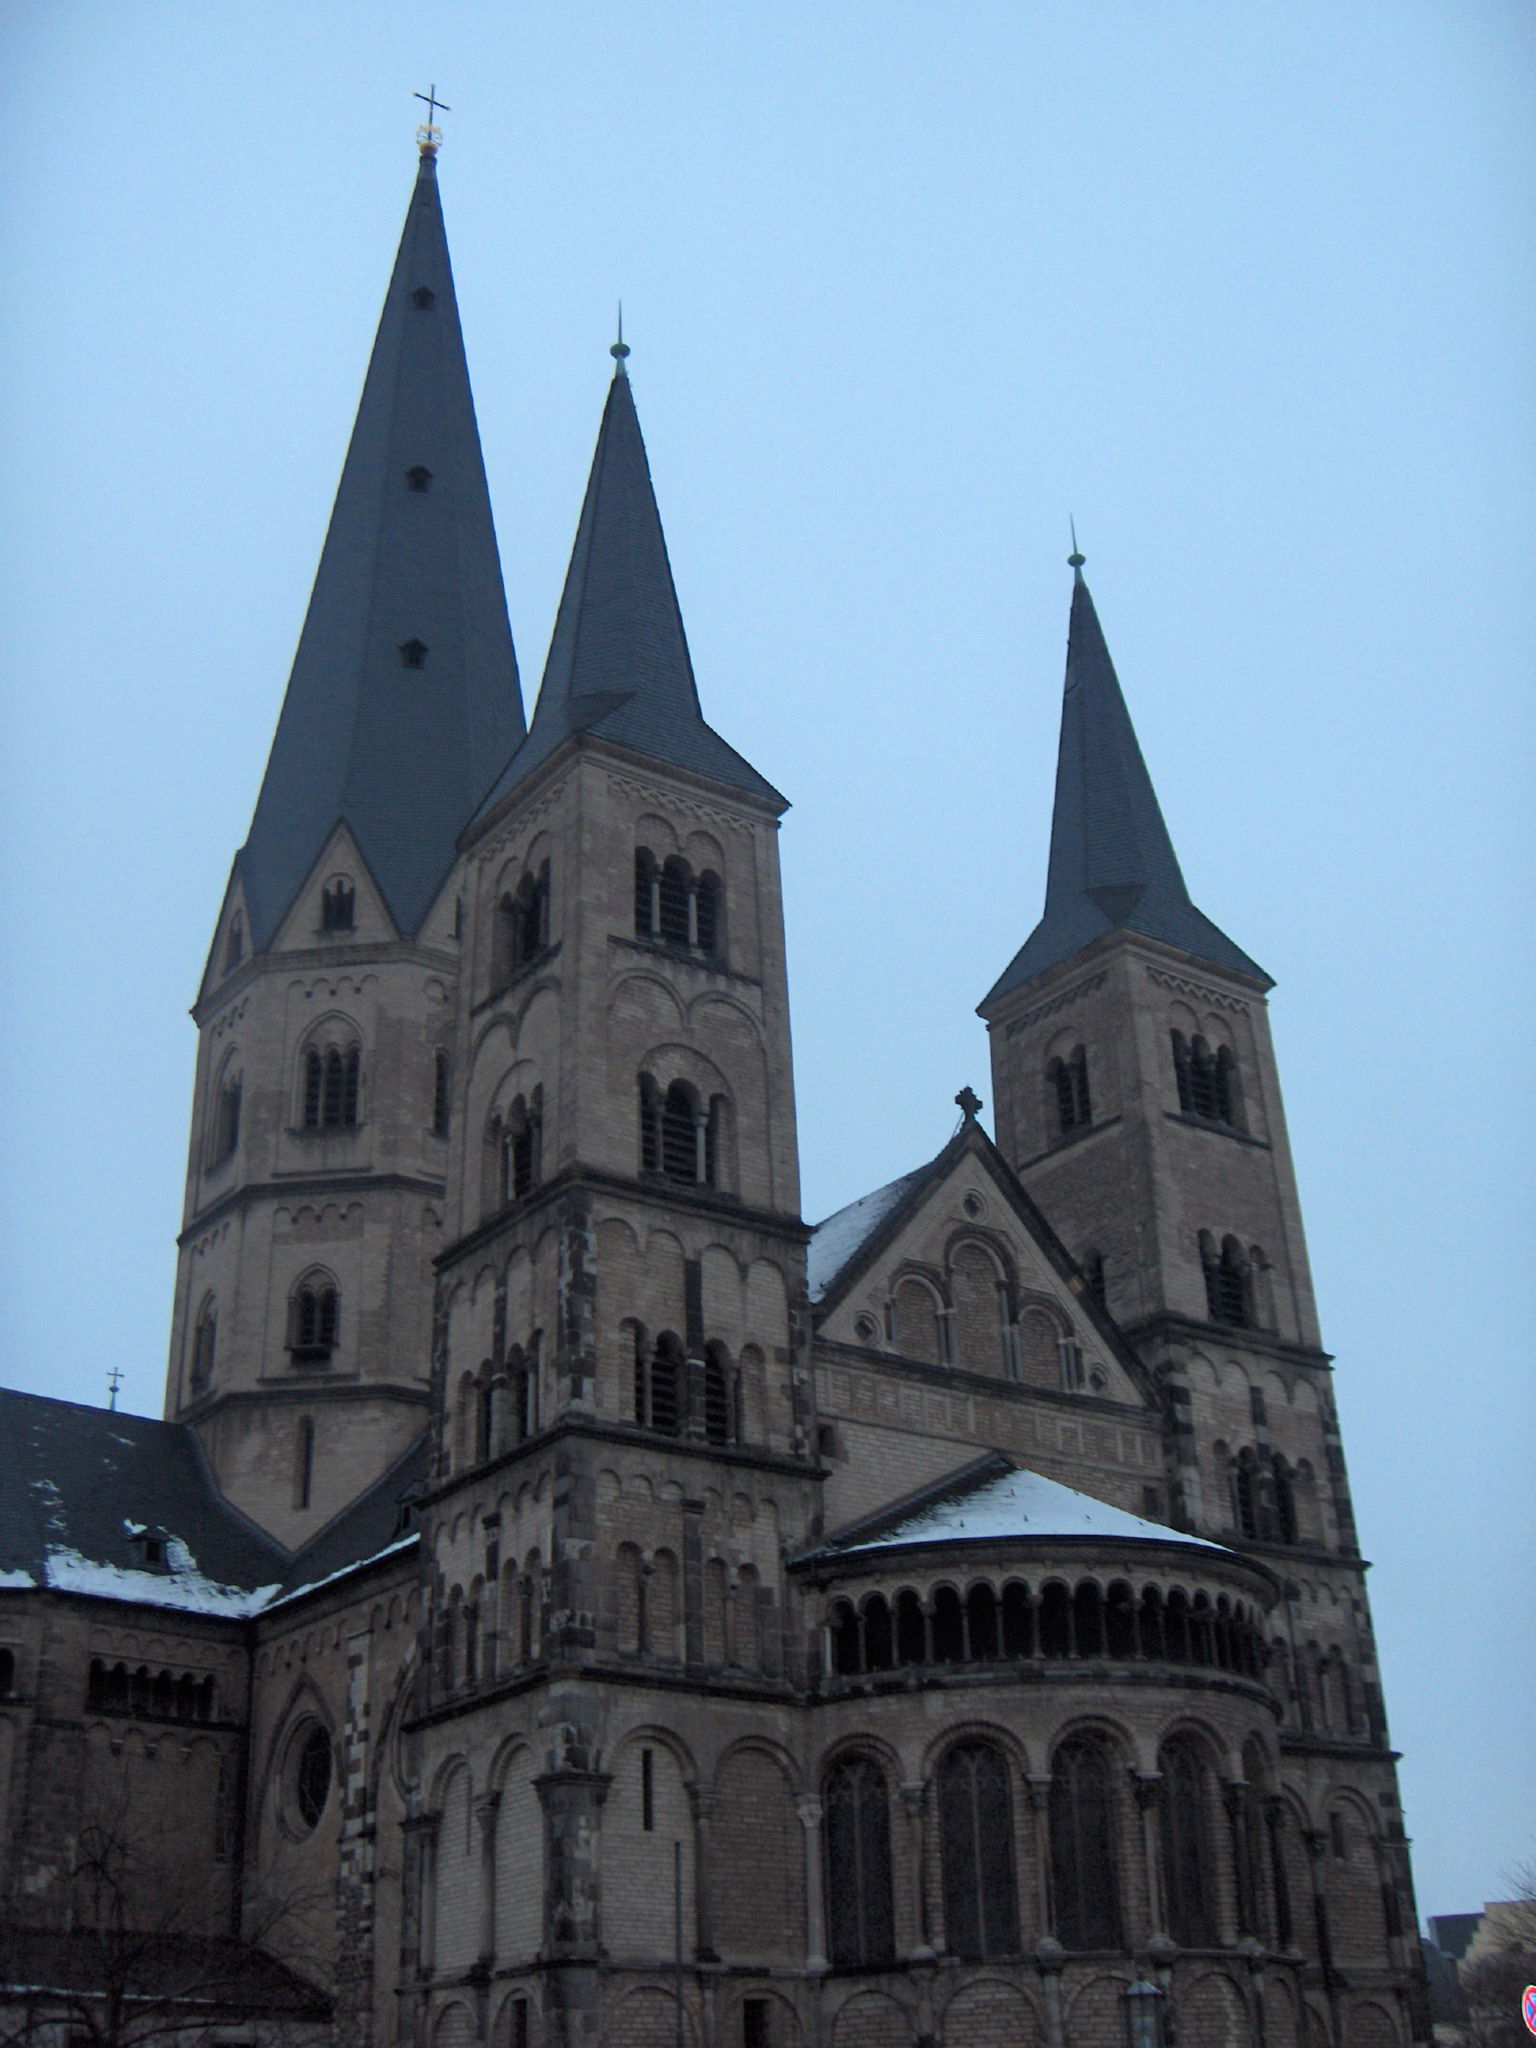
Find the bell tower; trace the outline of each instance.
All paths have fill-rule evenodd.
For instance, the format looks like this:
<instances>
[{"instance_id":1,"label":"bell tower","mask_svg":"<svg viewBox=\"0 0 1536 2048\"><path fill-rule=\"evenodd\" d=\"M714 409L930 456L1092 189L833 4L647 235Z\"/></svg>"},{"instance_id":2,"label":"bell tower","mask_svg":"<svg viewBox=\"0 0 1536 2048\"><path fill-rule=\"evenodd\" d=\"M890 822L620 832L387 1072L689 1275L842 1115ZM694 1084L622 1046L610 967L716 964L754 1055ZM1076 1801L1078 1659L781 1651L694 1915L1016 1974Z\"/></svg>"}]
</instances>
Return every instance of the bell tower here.
<instances>
[{"instance_id":1,"label":"bell tower","mask_svg":"<svg viewBox=\"0 0 1536 2048\"><path fill-rule=\"evenodd\" d=\"M979 1008L990 1034L998 1142L1079 1262L1084 1289L1096 1294L1148 1363L1164 1392L1169 1486L1180 1525L1264 1556L1286 1581L1292 1601L1285 1640L1278 1643L1294 1741L1342 1740L1386 1755L1381 1693L1327 1354L1321 1344L1267 1011L1270 978L1191 901L1076 554L1045 913Z\"/></svg>"},{"instance_id":2,"label":"bell tower","mask_svg":"<svg viewBox=\"0 0 1536 2048\"><path fill-rule=\"evenodd\" d=\"M288 1545L300 1544L387 1468L426 1424L431 1340L431 1262L443 1232L454 1009L461 954L451 878L457 833L524 733L518 680L438 192L435 130L428 131L328 532L249 834L235 861L194 1015L199 1033L187 1185L166 1396L166 1416L195 1424L224 1494Z\"/></svg>"}]
</instances>

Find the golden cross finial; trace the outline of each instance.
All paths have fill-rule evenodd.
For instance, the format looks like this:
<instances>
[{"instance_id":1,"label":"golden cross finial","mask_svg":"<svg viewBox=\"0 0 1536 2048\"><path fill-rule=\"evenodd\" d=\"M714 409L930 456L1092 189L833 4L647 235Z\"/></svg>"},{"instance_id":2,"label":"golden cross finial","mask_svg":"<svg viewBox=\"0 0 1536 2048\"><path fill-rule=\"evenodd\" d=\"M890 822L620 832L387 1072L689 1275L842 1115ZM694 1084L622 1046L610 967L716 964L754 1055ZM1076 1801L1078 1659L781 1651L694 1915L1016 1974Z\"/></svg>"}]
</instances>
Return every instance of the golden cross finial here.
<instances>
[{"instance_id":1,"label":"golden cross finial","mask_svg":"<svg viewBox=\"0 0 1536 2048\"><path fill-rule=\"evenodd\" d=\"M417 128L417 139L422 156L435 155L442 143L442 131L435 123L436 111L452 111L446 103L437 101L435 95L435 83L432 83L426 95L417 92L412 95L428 105L428 121Z\"/></svg>"}]
</instances>

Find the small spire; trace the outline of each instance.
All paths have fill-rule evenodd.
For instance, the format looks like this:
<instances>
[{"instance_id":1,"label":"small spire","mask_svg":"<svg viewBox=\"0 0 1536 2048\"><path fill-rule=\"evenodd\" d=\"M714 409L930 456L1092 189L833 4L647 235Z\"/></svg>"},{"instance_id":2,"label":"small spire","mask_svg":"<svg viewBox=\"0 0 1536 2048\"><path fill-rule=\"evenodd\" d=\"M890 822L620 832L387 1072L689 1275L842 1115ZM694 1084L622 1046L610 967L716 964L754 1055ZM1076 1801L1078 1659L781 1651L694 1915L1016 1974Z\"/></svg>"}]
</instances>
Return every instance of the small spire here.
<instances>
[{"instance_id":1,"label":"small spire","mask_svg":"<svg viewBox=\"0 0 1536 2048\"><path fill-rule=\"evenodd\" d=\"M428 94L416 93L412 95L428 105L428 121L417 128L416 138L420 154L423 159L435 159L443 141L442 130L434 123L437 110L452 111L448 104L435 100L435 83L429 86Z\"/></svg>"},{"instance_id":2,"label":"small spire","mask_svg":"<svg viewBox=\"0 0 1536 2048\"><path fill-rule=\"evenodd\" d=\"M627 378L625 362L631 352L629 347L625 344L623 336L622 300L618 303L617 326L617 339L611 346L609 352L616 362L616 375Z\"/></svg>"},{"instance_id":3,"label":"small spire","mask_svg":"<svg viewBox=\"0 0 1536 2048\"><path fill-rule=\"evenodd\" d=\"M1072 551L1068 558L1068 563L1074 570L1075 575L1080 579L1080 571L1085 562L1086 558L1079 548L1075 528L1075 519L1069 514L1069 524L1071 532L1072 546Z\"/></svg>"},{"instance_id":4,"label":"small spire","mask_svg":"<svg viewBox=\"0 0 1536 2048\"><path fill-rule=\"evenodd\" d=\"M114 1364L107 1375L109 1388L109 1411L116 1412L118 1392L123 1378L121 1368Z\"/></svg>"},{"instance_id":5,"label":"small spire","mask_svg":"<svg viewBox=\"0 0 1536 2048\"><path fill-rule=\"evenodd\" d=\"M954 1099L957 1106L961 1109L964 1122L968 1124L975 1122L983 1105L982 1100L970 1086L966 1085L958 1092Z\"/></svg>"}]
</instances>

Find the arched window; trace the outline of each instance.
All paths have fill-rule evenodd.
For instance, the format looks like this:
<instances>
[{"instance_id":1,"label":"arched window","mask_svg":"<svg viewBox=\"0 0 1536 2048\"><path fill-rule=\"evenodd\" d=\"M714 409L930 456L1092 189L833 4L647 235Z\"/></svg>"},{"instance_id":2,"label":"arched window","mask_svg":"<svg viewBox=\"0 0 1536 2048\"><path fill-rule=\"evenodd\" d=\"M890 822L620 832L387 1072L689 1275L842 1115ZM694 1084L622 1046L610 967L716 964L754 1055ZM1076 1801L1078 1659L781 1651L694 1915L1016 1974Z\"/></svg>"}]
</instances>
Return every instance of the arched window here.
<instances>
[{"instance_id":1,"label":"arched window","mask_svg":"<svg viewBox=\"0 0 1536 2048\"><path fill-rule=\"evenodd\" d=\"M321 930L327 932L349 932L354 929L355 913L355 887L344 878L338 876L324 887L321 898Z\"/></svg>"},{"instance_id":2,"label":"arched window","mask_svg":"<svg viewBox=\"0 0 1536 2048\"><path fill-rule=\"evenodd\" d=\"M214 1297L210 1294L204 1300L199 1310L194 1329L190 1369L191 1384L194 1392L204 1390L211 1380L215 1362L217 1337L217 1309Z\"/></svg>"},{"instance_id":3,"label":"arched window","mask_svg":"<svg viewBox=\"0 0 1536 2048\"><path fill-rule=\"evenodd\" d=\"M243 1078L238 1068L227 1068L220 1080L214 1118L210 1156L212 1164L217 1164L229 1158L237 1149L240 1137L243 1084Z\"/></svg>"},{"instance_id":4,"label":"arched window","mask_svg":"<svg viewBox=\"0 0 1536 2048\"><path fill-rule=\"evenodd\" d=\"M1248 1262L1237 1239L1230 1235L1225 1238L1218 1254L1210 1232L1202 1232L1200 1239L1202 1264L1209 1320L1229 1327L1250 1328L1253 1324L1250 1277Z\"/></svg>"},{"instance_id":5,"label":"arched window","mask_svg":"<svg viewBox=\"0 0 1536 2048\"><path fill-rule=\"evenodd\" d=\"M335 1286L326 1276L307 1276L298 1286L290 1298L288 1324L288 1348L295 1363L322 1363L330 1358L339 1338L339 1297Z\"/></svg>"},{"instance_id":6,"label":"arched window","mask_svg":"<svg viewBox=\"0 0 1536 2048\"><path fill-rule=\"evenodd\" d=\"M499 902L495 960L498 984L503 984L548 949L549 936L550 866L546 860L536 872L526 872L514 891L504 893Z\"/></svg>"},{"instance_id":7,"label":"arched window","mask_svg":"<svg viewBox=\"0 0 1536 2048\"><path fill-rule=\"evenodd\" d=\"M649 1074L641 1076L639 1086L641 1171L659 1174L682 1185L714 1185L717 1178L722 1098L715 1097L706 1110L689 1084L676 1080L663 1093Z\"/></svg>"},{"instance_id":8,"label":"arched window","mask_svg":"<svg viewBox=\"0 0 1536 2048\"><path fill-rule=\"evenodd\" d=\"M1232 1478L1235 1524L1241 1534L1251 1540L1258 1540L1261 1533L1258 1475L1254 1452L1246 1448L1239 1453L1232 1470Z\"/></svg>"},{"instance_id":9,"label":"arched window","mask_svg":"<svg viewBox=\"0 0 1536 2048\"><path fill-rule=\"evenodd\" d=\"M1162 1774L1161 1821L1162 1861L1169 1933L1183 1947L1205 1947L1214 1944L1216 1884L1211 1832L1213 1824L1211 1774L1200 1745L1189 1737L1177 1737L1166 1744L1159 1760Z\"/></svg>"},{"instance_id":10,"label":"arched window","mask_svg":"<svg viewBox=\"0 0 1536 2048\"><path fill-rule=\"evenodd\" d=\"M690 920L692 878L685 862L673 855L664 862L660 874L658 896L658 936L666 943L687 946L691 941Z\"/></svg>"},{"instance_id":11,"label":"arched window","mask_svg":"<svg viewBox=\"0 0 1536 2048\"><path fill-rule=\"evenodd\" d=\"M295 1447L294 1485L293 1492L295 1509L308 1509L311 1504L313 1484L315 1432L313 1419L307 1416L299 1419Z\"/></svg>"},{"instance_id":12,"label":"arched window","mask_svg":"<svg viewBox=\"0 0 1536 2048\"><path fill-rule=\"evenodd\" d=\"M707 955L714 955L719 948L721 932L723 891L719 876L706 871L698 877L695 893L695 942L699 950Z\"/></svg>"},{"instance_id":13,"label":"arched window","mask_svg":"<svg viewBox=\"0 0 1536 2048\"><path fill-rule=\"evenodd\" d=\"M731 1375L728 1357L720 1344L712 1342L706 1347L703 1390L705 1436L710 1443L722 1445L733 1442L735 1434L732 1426L733 1408Z\"/></svg>"},{"instance_id":14,"label":"arched window","mask_svg":"<svg viewBox=\"0 0 1536 2048\"><path fill-rule=\"evenodd\" d=\"M872 1760L852 1757L833 1766L823 1782L825 1855L827 1882L829 1955L834 1966L874 1965L894 1960L894 1925L892 1905L888 1791L884 1774Z\"/></svg>"},{"instance_id":15,"label":"arched window","mask_svg":"<svg viewBox=\"0 0 1536 2048\"><path fill-rule=\"evenodd\" d=\"M222 963L223 971L227 974L240 964L244 955L244 931L242 914L237 911L233 916L227 930Z\"/></svg>"},{"instance_id":16,"label":"arched window","mask_svg":"<svg viewBox=\"0 0 1536 2048\"><path fill-rule=\"evenodd\" d=\"M1234 1054L1225 1046L1213 1050L1200 1035L1188 1042L1178 1030L1171 1034L1179 1107L1184 1114L1232 1128L1239 1127L1239 1095L1237 1066Z\"/></svg>"},{"instance_id":17,"label":"arched window","mask_svg":"<svg viewBox=\"0 0 1536 2048\"><path fill-rule=\"evenodd\" d=\"M1298 1527L1295 1486L1291 1471L1284 1457L1276 1457L1273 1466L1273 1481L1276 1529L1275 1534L1280 1543L1295 1544L1298 1540Z\"/></svg>"},{"instance_id":18,"label":"arched window","mask_svg":"<svg viewBox=\"0 0 1536 2048\"><path fill-rule=\"evenodd\" d=\"M1120 1947L1119 1883L1116 1864L1112 1782L1109 1761L1101 1744L1085 1735L1063 1741L1054 1758L1049 1800L1049 1822L1052 1880L1057 1936L1067 1948L1078 1950L1113 1949Z\"/></svg>"},{"instance_id":19,"label":"arched window","mask_svg":"<svg viewBox=\"0 0 1536 2048\"><path fill-rule=\"evenodd\" d=\"M650 1364L649 1381L650 1410L649 1427L670 1436L679 1434L683 1419L686 1364L682 1344L674 1332L662 1332L658 1337Z\"/></svg>"},{"instance_id":20,"label":"arched window","mask_svg":"<svg viewBox=\"0 0 1536 2048\"><path fill-rule=\"evenodd\" d=\"M636 937L649 939L657 936L659 928L659 871L653 855L647 849L636 849L634 869L634 928Z\"/></svg>"},{"instance_id":21,"label":"arched window","mask_svg":"<svg viewBox=\"0 0 1536 2048\"><path fill-rule=\"evenodd\" d=\"M1017 1899L1012 1843L1013 1832L1007 1763L992 1744L974 1741L949 1750L937 1773L945 1931L948 1951L968 1961L1015 1955L1019 1947Z\"/></svg>"},{"instance_id":22,"label":"arched window","mask_svg":"<svg viewBox=\"0 0 1536 2048\"><path fill-rule=\"evenodd\" d=\"M530 1096L519 1095L511 1105L502 1134L501 1200L506 1203L525 1198L539 1184L542 1176L542 1085L535 1087Z\"/></svg>"},{"instance_id":23,"label":"arched window","mask_svg":"<svg viewBox=\"0 0 1536 2048\"><path fill-rule=\"evenodd\" d=\"M327 1130L356 1127L359 1119L360 1087L360 1047L332 1044L326 1047L312 1046L305 1053L303 1125L306 1130Z\"/></svg>"},{"instance_id":24,"label":"arched window","mask_svg":"<svg viewBox=\"0 0 1536 2048\"><path fill-rule=\"evenodd\" d=\"M1068 1056L1052 1058L1047 1068L1047 1079L1051 1092L1058 1136L1064 1136L1091 1125L1092 1113L1088 1077L1086 1048L1080 1044Z\"/></svg>"},{"instance_id":25,"label":"arched window","mask_svg":"<svg viewBox=\"0 0 1536 2048\"><path fill-rule=\"evenodd\" d=\"M446 1137L449 1129L450 1103L450 1063L448 1051L440 1048L433 1055L432 1133L439 1137Z\"/></svg>"}]
</instances>

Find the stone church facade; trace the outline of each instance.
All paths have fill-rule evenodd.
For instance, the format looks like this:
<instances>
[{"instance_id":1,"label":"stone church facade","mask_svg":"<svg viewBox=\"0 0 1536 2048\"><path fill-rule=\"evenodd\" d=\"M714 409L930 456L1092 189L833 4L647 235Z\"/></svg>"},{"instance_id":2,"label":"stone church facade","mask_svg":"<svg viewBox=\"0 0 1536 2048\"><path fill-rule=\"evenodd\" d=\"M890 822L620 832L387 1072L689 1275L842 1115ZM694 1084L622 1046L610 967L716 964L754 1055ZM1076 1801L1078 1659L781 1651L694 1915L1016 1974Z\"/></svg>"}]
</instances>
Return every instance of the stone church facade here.
<instances>
[{"instance_id":1,"label":"stone church facade","mask_svg":"<svg viewBox=\"0 0 1536 2048\"><path fill-rule=\"evenodd\" d=\"M969 1089L939 1155L811 1230L801 1221L775 790L702 717L623 354L617 360L535 716L526 730L428 137L304 631L248 840L236 858L196 1007L199 1047L164 1423L1 1395L0 1884L12 2005L71 1970L81 1929L146 1935L131 1968L153 1974L170 1948L225 2036L442 2048L694 2043L694 2048L1112 2048L1141 2004L1185 2048L1389 2048L1425 2040L1411 1879L1326 1353L1321 1348L1266 1011L1267 975L1191 903L1076 556L1045 916L980 1006L990 1036L995 1142Z\"/></svg>"}]
</instances>

